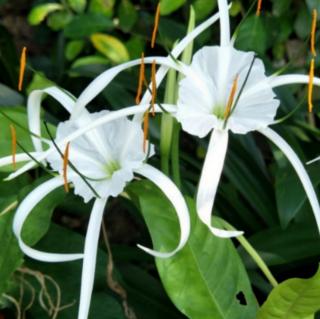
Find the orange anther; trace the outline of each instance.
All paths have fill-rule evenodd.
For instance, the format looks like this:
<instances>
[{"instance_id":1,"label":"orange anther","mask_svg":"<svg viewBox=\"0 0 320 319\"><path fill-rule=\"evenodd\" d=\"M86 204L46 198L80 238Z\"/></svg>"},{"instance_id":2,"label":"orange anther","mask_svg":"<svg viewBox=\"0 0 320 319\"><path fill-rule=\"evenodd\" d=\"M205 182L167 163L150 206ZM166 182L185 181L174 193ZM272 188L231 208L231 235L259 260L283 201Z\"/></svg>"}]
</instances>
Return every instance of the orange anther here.
<instances>
[{"instance_id":1,"label":"orange anther","mask_svg":"<svg viewBox=\"0 0 320 319\"><path fill-rule=\"evenodd\" d=\"M147 148L147 142L149 127L149 111L147 110L144 115L143 122L143 131L144 135L143 144L143 150L146 154Z\"/></svg>"},{"instance_id":2,"label":"orange anther","mask_svg":"<svg viewBox=\"0 0 320 319\"><path fill-rule=\"evenodd\" d=\"M262 0L258 0L257 8L256 12L256 16L260 16L262 7Z\"/></svg>"},{"instance_id":3,"label":"orange anther","mask_svg":"<svg viewBox=\"0 0 320 319\"><path fill-rule=\"evenodd\" d=\"M311 112L312 112L313 106L312 100L313 98L313 91L314 73L314 68L315 62L314 58L312 58L310 64L309 78L308 91L308 111Z\"/></svg>"},{"instance_id":4,"label":"orange anther","mask_svg":"<svg viewBox=\"0 0 320 319\"><path fill-rule=\"evenodd\" d=\"M26 58L27 48L25 47L23 47L20 59L20 66L19 77L18 90L21 91L22 91L23 81L25 72L26 64Z\"/></svg>"},{"instance_id":5,"label":"orange anther","mask_svg":"<svg viewBox=\"0 0 320 319\"><path fill-rule=\"evenodd\" d=\"M311 34L311 44L310 42L311 48L311 52L314 57L316 56L315 42L315 38L317 23L317 11L315 8L313 11L312 23Z\"/></svg>"},{"instance_id":6,"label":"orange anther","mask_svg":"<svg viewBox=\"0 0 320 319\"><path fill-rule=\"evenodd\" d=\"M139 104L141 100L142 91L145 78L145 69L144 58L144 54L142 51L141 58L141 62L140 66L139 79L137 93L135 101L136 101L136 104Z\"/></svg>"},{"instance_id":7,"label":"orange anther","mask_svg":"<svg viewBox=\"0 0 320 319\"><path fill-rule=\"evenodd\" d=\"M156 62L154 59L152 63L151 78L152 92L151 107L152 111L152 115L155 116L155 105L157 96L157 92L156 75Z\"/></svg>"},{"instance_id":8,"label":"orange anther","mask_svg":"<svg viewBox=\"0 0 320 319\"><path fill-rule=\"evenodd\" d=\"M151 44L151 48L154 48L156 39L156 37L158 29L160 16L160 2L157 6L154 22L154 28L153 30Z\"/></svg>"},{"instance_id":9,"label":"orange anther","mask_svg":"<svg viewBox=\"0 0 320 319\"><path fill-rule=\"evenodd\" d=\"M67 171L69 159L69 156L70 142L68 142L65 149L63 159L63 174L64 184L64 188L66 192L69 192L69 186L67 176Z\"/></svg>"},{"instance_id":10,"label":"orange anther","mask_svg":"<svg viewBox=\"0 0 320 319\"><path fill-rule=\"evenodd\" d=\"M16 157L17 143L16 130L14 126L15 125L10 124L11 135L12 145L12 164L14 169L16 169Z\"/></svg>"},{"instance_id":11,"label":"orange anther","mask_svg":"<svg viewBox=\"0 0 320 319\"><path fill-rule=\"evenodd\" d=\"M234 80L232 86L231 90L227 104L224 115L224 118L227 119L229 117L232 107L234 100L235 95L237 90L238 84L239 75L237 75Z\"/></svg>"}]
</instances>

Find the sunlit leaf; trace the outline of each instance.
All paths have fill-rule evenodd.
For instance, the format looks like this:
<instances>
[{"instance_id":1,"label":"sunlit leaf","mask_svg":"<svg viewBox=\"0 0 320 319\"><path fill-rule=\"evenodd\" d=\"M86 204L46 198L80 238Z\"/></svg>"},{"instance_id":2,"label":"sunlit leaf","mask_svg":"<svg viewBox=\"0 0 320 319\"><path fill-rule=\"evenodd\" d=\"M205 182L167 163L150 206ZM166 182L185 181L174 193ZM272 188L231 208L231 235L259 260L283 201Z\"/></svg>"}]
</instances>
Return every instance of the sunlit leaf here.
<instances>
[{"instance_id":1,"label":"sunlit leaf","mask_svg":"<svg viewBox=\"0 0 320 319\"><path fill-rule=\"evenodd\" d=\"M87 1L85 0L67 0L68 3L72 9L79 13L84 11L85 7L86 7Z\"/></svg>"},{"instance_id":2,"label":"sunlit leaf","mask_svg":"<svg viewBox=\"0 0 320 319\"><path fill-rule=\"evenodd\" d=\"M186 0L161 0L160 3L160 9L161 15L168 15L175 11L185 4Z\"/></svg>"},{"instance_id":3,"label":"sunlit leaf","mask_svg":"<svg viewBox=\"0 0 320 319\"><path fill-rule=\"evenodd\" d=\"M37 6L32 9L28 16L28 20L31 25L37 25L39 24L51 13L58 10L62 10L63 8L64 7L60 4L56 3L49 3L45 4L42 4Z\"/></svg>"}]
</instances>

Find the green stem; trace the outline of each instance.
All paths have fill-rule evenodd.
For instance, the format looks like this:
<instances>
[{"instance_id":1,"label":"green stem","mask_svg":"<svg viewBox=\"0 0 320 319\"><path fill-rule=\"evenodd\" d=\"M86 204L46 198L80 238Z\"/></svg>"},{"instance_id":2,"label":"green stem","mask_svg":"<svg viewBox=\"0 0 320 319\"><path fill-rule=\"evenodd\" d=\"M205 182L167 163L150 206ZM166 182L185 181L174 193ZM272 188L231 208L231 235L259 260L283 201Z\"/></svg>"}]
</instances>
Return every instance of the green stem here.
<instances>
[{"instance_id":1,"label":"green stem","mask_svg":"<svg viewBox=\"0 0 320 319\"><path fill-rule=\"evenodd\" d=\"M275 287L279 284L266 264L255 249L254 248L244 236L240 236L236 238L242 246L255 262L260 269L269 281L272 286ZM232 231L236 230L234 227L222 219L218 218L222 222L224 229Z\"/></svg>"},{"instance_id":2,"label":"green stem","mask_svg":"<svg viewBox=\"0 0 320 319\"><path fill-rule=\"evenodd\" d=\"M173 180L179 189L181 189L181 182L180 167L180 163L179 159L180 155L179 149L180 135L180 125L175 121L173 126L172 141L171 159L172 165Z\"/></svg>"}]
</instances>

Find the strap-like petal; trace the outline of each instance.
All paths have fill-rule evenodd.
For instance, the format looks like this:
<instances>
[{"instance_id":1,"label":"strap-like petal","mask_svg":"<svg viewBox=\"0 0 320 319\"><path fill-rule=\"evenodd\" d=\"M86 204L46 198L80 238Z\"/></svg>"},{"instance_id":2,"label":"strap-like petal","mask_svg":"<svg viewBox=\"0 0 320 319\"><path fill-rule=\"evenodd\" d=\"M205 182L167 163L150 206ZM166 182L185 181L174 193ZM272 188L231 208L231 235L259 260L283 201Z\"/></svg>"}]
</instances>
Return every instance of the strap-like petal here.
<instances>
[{"instance_id":1,"label":"strap-like petal","mask_svg":"<svg viewBox=\"0 0 320 319\"><path fill-rule=\"evenodd\" d=\"M50 87L42 90L35 90L31 92L28 98L27 106L28 120L29 130L36 135L41 136L41 127L40 110L42 98L44 94L48 94L55 99L71 114L75 101L71 98L71 94L67 94L66 92L61 89L57 87ZM41 140L35 136L31 136L32 140L35 150L39 152L43 150Z\"/></svg>"},{"instance_id":2,"label":"strap-like petal","mask_svg":"<svg viewBox=\"0 0 320 319\"><path fill-rule=\"evenodd\" d=\"M227 0L218 0L218 5L220 17L220 45L223 46L229 46L230 44L230 27L229 10Z\"/></svg>"},{"instance_id":3,"label":"strap-like petal","mask_svg":"<svg viewBox=\"0 0 320 319\"><path fill-rule=\"evenodd\" d=\"M64 137L65 138L57 143L60 148L68 142L72 141L84 134L104 124L115 120L124 117L137 114L142 114L151 106L148 104L144 105L138 105L132 106L115 111L109 113L95 121L90 123L89 124L78 129L68 136ZM33 161L30 161L22 167L9 175L5 180L11 180L22 174L27 171L33 168L38 164ZM157 105L155 105L155 112L161 112L163 111L162 107L167 111L171 113L175 113L176 109L175 105L166 104L162 104L161 108ZM51 148L43 152L36 158L38 162L41 162L47 158L51 153L56 151L55 147L51 147Z\"/></svg>"},{"instance_id":4,"label":"strap-like petal","mask_svg":"<svg viewBox=\"0 0 320 319\"><path fill-rule=\"evenodd\" d=\"M35 206L46 196L55 189L59 187L65 183L61 177L56 177L45 182L39 186L26 196L19 206L15 214L13 222L13 229L16 236L18 240L21 250L28 256L34 259L47 262L62 262L76 260L83 258L83 254L68 254L50 253L37 250L30 247L23 242L21 235L23 226L26 220Z\"/></svg>"},{"instance_id":5,"label":"strap-like petal","mask_svg":"<svg viewBox=\"0 0 320 319\"><path fill-rule=\"evenodd\" d=\"M15 154L15 161L16 163L21 162L26 162L30 161L30 157L28 154L24 153L18 153L20 154ZM9 156L8 156L0 158L0 167L6 166L11 164L13 160L12 159L12 155L11 155ZM36 158L37 157L42 153L34 152L30 152L30 155Z\"/></svg>"},{"instance_id":6,"label":"strap-like petal","mask_svg":"<svg viewBox=\"0 0 320 319\"><path fill-rule=\"evenodd\" d=\"M211 226L212 209L213 207L218 185L220 180L224 164L228 143L228 132L225 130L214 130L211 136L201 174L196 201L197 212L200 219L203 223L207 225L213 234L219 237L227 238L239 236L244 233L241 231L227 231Z\"/></svg>"},{"instance_id":7,"label":"strap-like petal","mask_svg":"<svg viewBox=\"0 0 320 319\"><path fill-rule=\"evenodd\" d=\"M308 84L310 80L310 79L309 75L295 74L290 74L290 75L270 76L269 78L269 82L272 88L283 86L285 85L300 84ZM320 86L320 78L318 77L314 77L313 84L316 86Z\"/></svg>"},{"instance_id":8,"label":"strap-like petal","mask_svg":"<svg viewBox=\"0 0 320 319\"><path fill-rule=\"evenodd\" d=\"M311 181L302 163L294 151L290 146L283 138L270 128L266 128L258 131L272 141L285 155L291 163L300 179L301 182L305 190L307 196L309 200L315 217L319 231L320 233L320 208L316 193L314 189Z\"/></svg>"},{"instance_id":9,"label":"strap-like petal","mask_svg":"<svg viewBox=\"0 0 320 319\"><path fill-rule=\"evenodd\" d=\"M155 251L140 245L137 246L142 249L148 253L156 257L164 258L168 258L172 256L176 253L183 248L187 241L190 233L190 218L188 208L184 199L181 193L174 183L165 175L160 171L153 167L145 163L140 169L135 172L145 177L151 181L160 188L170 201L175 209L179 220L180 228L180 240L178 246L173 251L168 253Z\"/></svg>"},{"instance_id":10,"label":"strap-like petal","mask_svg":"<svg viewBox=\"0 0 320 319\"><path fill-rule=\"evenodd\" d=\"M80 300L78 319L87 319L88 317L94 281L98 244L102 219L107 199L96 199L91 213L90 220L88 225L86 237L85 242L83 262L81 285Z\"/></svg>"}]
</instances>

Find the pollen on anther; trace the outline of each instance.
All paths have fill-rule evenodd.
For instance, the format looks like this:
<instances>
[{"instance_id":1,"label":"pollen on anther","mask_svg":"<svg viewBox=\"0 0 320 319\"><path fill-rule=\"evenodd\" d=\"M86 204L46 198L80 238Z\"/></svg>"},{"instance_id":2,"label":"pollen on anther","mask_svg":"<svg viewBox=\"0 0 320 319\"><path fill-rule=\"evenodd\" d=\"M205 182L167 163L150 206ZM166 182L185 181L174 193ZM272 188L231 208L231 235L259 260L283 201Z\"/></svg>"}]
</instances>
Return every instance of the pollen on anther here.
<instances>
[{"instance_id":1,"label":"pollen on anther","mask_svg":"<svg viewBox=\"0 0 320 319\"><path fill-rule=\"evenodd\" d=\"M236 76L233 82L230 94L228 100L224 115L224 117L226 120L229 116L231 112L232 106L234 101L235 95L237 91L239 75L236 75Z\"/></svg>"},{"instance_id":2,"label":"pollen on anther","mask_svg":"<svg viewBox=\"0 0 320 319\"><path fill-rule=\"evenodd\" d=\"M65 149L63 159L63 172L64 188L66 192L69 192L69 186L68 182L67 171L69 160L69 156L70 142L68 142Z\"/></svg>"},{"instance_id":3,"label":"pollen on anther","mask_svg":"<svg viewBox=\"0 0 320 319\"><path fill-rule=\"evenodd\" d=\"M310 40L311 52L314 57L316 56L315 41L316 30L317 24L317 10L315 9L313 10L312 19L311 35Z\"/></svg>"},{"instance_id":4,"label":"pollen on anther","mask_svg":"<svg viewBox=\"0 0 320 319\"><path fill-rule=\"evenodd\" d=\"M17 142L16 130L14 126L15 125L10 124L11 137L12 143L12 164L14 169L16 169L16 158Z\"/></svg>"},{"instance_id":5,"label":"pollen on anther","mask_svg":"<svg viewBox=\"0 0 320 319\"><path fill-rule=\"evenodd\" d=\"M155 116L155 105L157 96L157 92L156 75L156 62L154 59L152 63L151 77L152 93L151 106L152 112L152 116Z\"/></svg>"},{"instance_id":6,"label":"pollen on anther","mask_svg":"<svg viewBox=\"0 0 320 319\"><path fill-rule=\"evenodd\" d=\"M154 48L156 39L156 37L159 25L160 13L160 3L158 3L155 16L154 22L154 26L152 36L151 44L151 48Z\"/></svg>"},{"instance_id":7,"label":"pollen on anther","mask_svg":"<svg viewBox=\"0 0 320 319\"><path fill-rule=\"evenodd\" d=\"M139 79L137 93L135 100L136 104L140 104L141 100L142 91L145 78L145 69L144 58L144 54L142 51L141 57L141 61L139 75Z\"/></svg>"},{"instance_id":8,"label":"pollen on anther","mask_svg":"<svg viewBox=\"0 0 320 319\"><path fill-rule=\"evenodd\" d=\"M256 16L260 16L262 7L262 0L258 0L257 8L256 12Z\"/></svg>"},{"instance_id":9,"label":"pollen on anther","mask_svg":"<svg viewBox=\"0 0 320 319\"><path fill-rule=\"evenodd\" d=\"M308 111L311 112L312 112L313 106L312 100L313 98L313 91L314 73L314 68L315 62L314 58L312 58L310 64L309 78L308 91Z\"/></svg>"},{"instance_id":10,"label":"pollen on anther","mask_svg":"<svg viewBox=\"0 0 320 319\"><path fill-rule=\"evenodd\" d=\"M22 91L24 75L25 73L26 64L26 60L27 48L25 47L23 47L20 59L20 66L19 75L18 90L21 91Z\"/></svg>"},{"instance_id":11,"label":"pollen on anther","mask_svg":"<svg viewBox=\"0 0 320 319\"><path fill-rule=\"evenodd\" d=\"M144 115L143 122L143 150L145 154L147 150L147 143L149 128L149 111L147 110Z\"/></svg>"}]
</instances>

